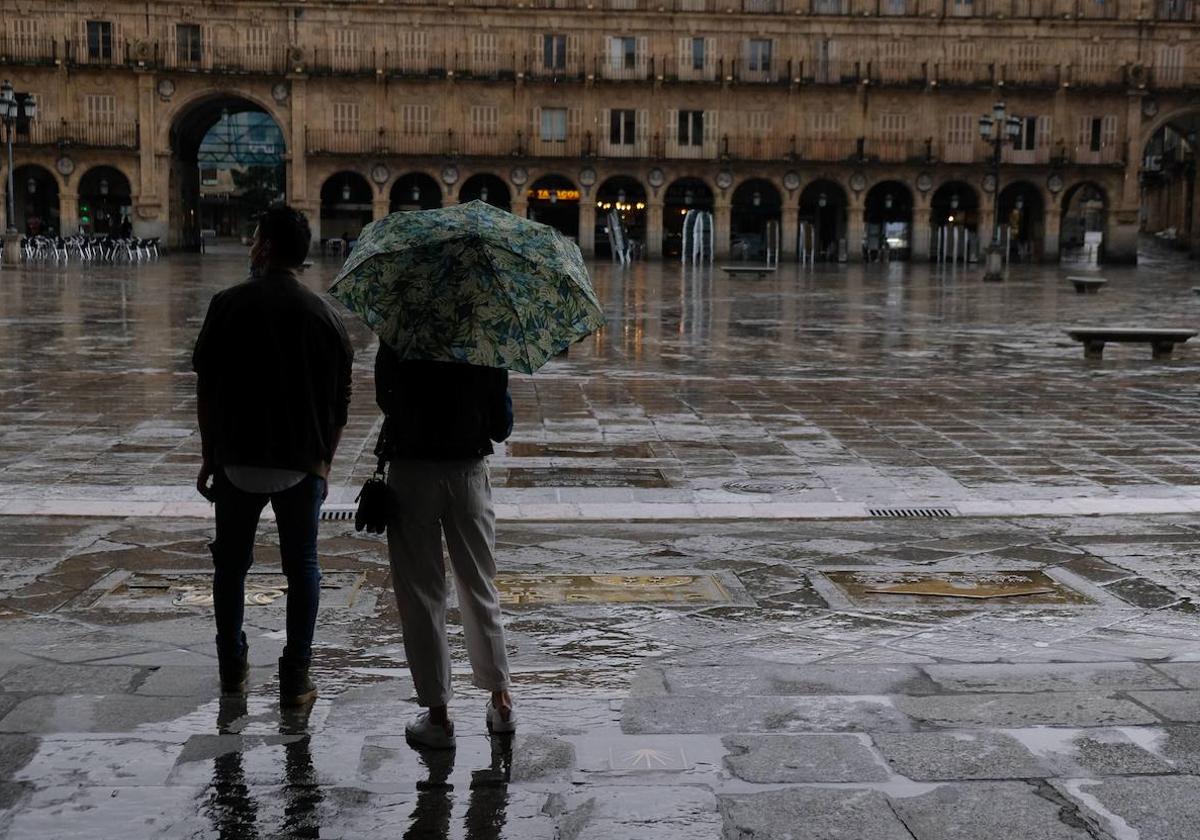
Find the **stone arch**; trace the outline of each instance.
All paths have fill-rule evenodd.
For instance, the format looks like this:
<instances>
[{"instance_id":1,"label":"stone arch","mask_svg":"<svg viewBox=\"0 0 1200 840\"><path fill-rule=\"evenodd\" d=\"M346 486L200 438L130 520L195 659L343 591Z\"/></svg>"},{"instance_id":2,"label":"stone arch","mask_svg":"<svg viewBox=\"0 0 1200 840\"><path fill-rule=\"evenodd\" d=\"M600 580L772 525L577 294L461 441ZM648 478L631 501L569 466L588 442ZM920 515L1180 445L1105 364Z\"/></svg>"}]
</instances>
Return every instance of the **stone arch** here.
<instances>
[{"instance_id":1,"label":"stone arch","mask_svg":"<svg viewBox=\"0 0 1200 840\"><path fill-rule=\"evenodd\" d=\"M862 246L866 259L886 256L890 259L906 259L911 256L913 231L913 212L915 205L915 195L912 189L902 181L894 179L879 179L865 192L863 216L865 236Z\"/></svg>"},{"instance_id":2,"label":"stone arch","mask_svg":"<svg viewBox=\"0 0 1200 840\"><path fill-rule=\"evenodd\" d=\"M607 176L595 189L595 226L595 256L600 257L613 257L609 220L610 213L616 213L619 217L627 239L632 243L643 244L646 240L648 191L639 177L623 173Z\"/></svg>"},{"instance_id":3,"label":"stone arch","mask_svg":"<svg viewBox=\"0 0 1200 840\"><path fill-rule=\"evenodd\" d=\"M1096 180L1087 179L1075 183L1063 192L1059 209L1059 250L1060 262L1103 262L1111 204L1109 192L1102 183Z\"/></svg>"},{"instance_id":4,"label":"stone arch","mask_svg":"<svg viewBox=\"0 0 1200 840\"><path fill-rule=\"evenodd\" d=\"M488 172L480 172L472 175L464 180L458 191L458 203L464 203L474 200L482 200L493 206L507 211L512 209L512 192L508 182L501 176Z\"/></svg>"},{"instance_id":5,"label":"stone arch","mask_svg":"<svg viewBox=\"0 0 1200 840\"><path fill-rule=\"evenodd\" d=\"M814 249L814 259L833 261L840 259L847 229L848 219L849 193L843 185L833 178L820 178L806 185L799 197L799 217L801 232L805 237L805 247Z\"/></svg>"},{"instance_id":6,"label":"stone arch","mask_svg":"<svg viewBox=\"0 0 1200 840\"><path fill-rule=\"evenodd\" d=\"M692 209L712 211L715 206L715 191L707 179L697 175L685 174L677 177L667 184L663 192L663 237L662 252L664 257L678 257L681 253L682 245L683 222L688 211Z\"/></svg>"},{"instance_id":7,"label":"stone arch","mask_svg":"<svg viewBox=\"0 0 1200 840\"><path fill-rule=\"evenodd\" d=\"M118 236L127 219L132 225L132 207L133 199L132 182L121 169L108 164L101 164L89 168L80 178L78 184L78 211L80 227L92 233Z\"/></svg>"},{"instance_id":8,"label":"stone arch","mask_svg":"<svg viewBox=\"0 0 1200 840\"><path fill-rule=\"evenodd\" d=\"M425 172L417 170L408 172L395 179L389 191L389 213L401 210L421 209L423 210L439 208L443 203L442 187L435 178Z\"/></svg>"},{"instance_id":9,"label":"stone arch","mask_svg":"<svg viewBox=\"0 0 1200 840\"><path fill-rule=\"evenodd\" d=\"M527 215L530 219L552 226L568 237L578 241L580 233L580 209L581 193L578 187L571 178L557 172L550 172L540 176L532 181L527 192Z\"/></svg>"},{"instance_id":10,"label":"stone arch","mask_svg":"<svg viewBox=\"0 0 1200 840\"><path fill-rule=\"evenodd\" d=\"M328 176L322 184L320 192L320 207L321 235L327 240L355 241L364 226L372 221L374 191L368 178L361 173L351 169L342 169Z\"/></svg>"},{"instance_id":11,"label":"stone arch","mask_svg":"<svg viewBox=\"0 0 1200 840\"><path fill-rule=\"evenodd\" d=\"M1044 245L1046 215L1048 203L1042 187L1028 180L1019 180L1003 186L998 197L998 216L994 223L999 228L1001 245L1008 243L1010 259L1021 261L1039 261ZM987 230L986 235L990 239L994 232Z\"/></svg>"},{"instance_id":12,"label":"stone arch","mask_svg":"<svg viewBox=\"0 0 1200 840\"><path fill-rule=\"evenodd\" d=\"M10 223L19 233L27 235L62 235L60 216L60 198L61 192L60 181L52 169L36 163L26 163L13 167L13 206L15 217ZM68 236L76 231L67 231Z\"/></svg>"},{"instance_id":13,"label":"stone arch","mask_svg":"<svg viewBox=\"0 0 1200 840\"><path fill-rule=\"evenodd\" d=\"M730 222L730 248L732 256L755 260L766 259L768 244L768 231L771 223L779 224L783 208L783 194L772 181L758 176L743 180L733 191L731 197Z\"/></svg>"}]
</instances>

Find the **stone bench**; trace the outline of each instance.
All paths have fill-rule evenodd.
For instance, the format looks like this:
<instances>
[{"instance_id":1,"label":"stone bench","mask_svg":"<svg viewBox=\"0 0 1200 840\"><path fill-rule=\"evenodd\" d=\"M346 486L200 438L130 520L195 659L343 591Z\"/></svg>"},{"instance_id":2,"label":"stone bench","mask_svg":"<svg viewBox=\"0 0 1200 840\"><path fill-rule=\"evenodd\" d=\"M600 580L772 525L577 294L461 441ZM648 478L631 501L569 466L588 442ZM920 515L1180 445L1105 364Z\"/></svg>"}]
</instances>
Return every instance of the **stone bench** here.
<instances>
[{"instance_id":1,"label":"stone bench","mask_svg":"<svg viewBox=\"0 0 1200 840\"><path fill-rule=\"evenodd\" d=\"M1152 358L1159 359L1170 357L1175 344L1184 342L1197 335L1197 331L1184 329L1082 327L1066 330L1069 337L1084 344L1085 358L1101 360L1105 344L1109 342L1140 343L1150 343L1152 350Z\"/></svg>"},{"instance_id":2,"label":"stone bench","mask_svg":"<svg viewBox=\"0 0 1200 840\"><path fill-rule=\"evenodd\" d=\"M730 277L735 277L745 275L753 275L760 277L776 272L777 267L769 265L733 265L719 267Z\"/></svg>"},{"instance_id":3,"label":"stone bench","mask_svg":"<svg viewBox=\"0 0 1200 840\"><path fill-rule=\"evenodd\" d=\"M1082 276L1070 276L1067 278L1073 285L1076 292L1080 294L1089 293L1098 293L1101 287L1107 283L1107 280L1103 278Z\"/></svg>"}]
</instances>

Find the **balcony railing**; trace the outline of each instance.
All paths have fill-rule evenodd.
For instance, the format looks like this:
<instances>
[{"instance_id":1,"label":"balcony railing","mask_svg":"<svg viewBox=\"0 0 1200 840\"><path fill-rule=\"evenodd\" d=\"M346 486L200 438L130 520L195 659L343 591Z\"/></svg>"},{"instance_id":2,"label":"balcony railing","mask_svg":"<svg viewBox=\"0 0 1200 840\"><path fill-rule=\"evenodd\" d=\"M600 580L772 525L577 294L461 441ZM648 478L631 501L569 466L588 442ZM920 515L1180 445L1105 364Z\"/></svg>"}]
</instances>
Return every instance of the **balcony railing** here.
<instances>
[{"instance_id":1,"label":"balcony railing","mask_svg":"<svg viewBox=\"0 0 1200 840\"><path fill-rule=\"evenodd\" d=\"M644 56L640 56L633 60L615 59L611 57L596 58L594 65L595 78L616 81L639 81L653 78L655 60Z\"/></svg>"},{"instance_id":2,"label":"balcony railing","mask_svg":"<svg viewBox=\"0 0 1200 840\"><path fill-rule=\"evenodd\" d=\"M645 158L650 157L651 144L649 137L641 137L631 142L612 142L610 138L606 136L599 139L598 151L599 156L607 158Z\"/></svg>"},{"instance_id":3,"label":"balcony railing","mask_svg":"<svg viewBox=\"0 0 1200 840\"><path fill-rule=\"evenodd\" d=\"M453 56L448 57L443 50L405 50L385 51L383 58L383 68L386 74L392 77L431 78L444 78L453 63Z\"/></svg>"},{"instance_id":4,"label":"balcony railing","mask_svg":"<svg viewBox=\"0 0 1200 840\"><path fill-rule=\"evenodd\" d=\"M0 64L53 65L58 63L62 57L60 44L54 39L47 37L21 37L10 35L0 36Z\"/></svg>"},{"instance_id":5,"label":"balcony railing","mask_svg":"<svg viewBox=\"0 0 1200 840\"><path fill-rule=\"evenodd\" d=\"M737 82L756 84L790 83L792 64L781 60L773 59L765 63L751 61L743 58L733 61L733 77Z\"/></svg>"},{"instance_id":6,"label":"balcony railing","mask_svg":"<svg viewBox=\"0 0 1200 840\"><path fill-rule=\"evenodd\" d=\"M1049 145L1041 145L1033 149L1016 149L1010 146L1005 146L1002 151L1002 162L1012 164L1042 164L1049 163L1051 158L1051 149Z\"/></svg>"},{"instance_id":7,"label":"balcony railing","mask_svg":"<svg viewBox=\"0 0 1200 840\"><path fill-rule=\"evenodd\" d=\"M128 64L128 46L122 39L114 38L105 43L99 42L91 42L86 38L65 40L64 47L67 63L76 66L110 67Z\"/></svg>"},{"instance_id":8,"label":"balcony railing","mask_svg":"<svg viewBox=\"0 0 1200 840\"><path fill-rule=\"evenodd\" d=\"M32 146L69 146L103 149L136 149L140 146L138 122L101 123L47 119L44 115L28 125L27 130L19 130L14 136L14 144Z\"/></svg>"},{"instance_id":9,"label":"balcony railing","mask_svg":"<svg viewBox=\"0 0 1200 840\"><path fill-rule=\"evenodd\" d=\"M877 138L867 137L864 144L864 154L866 158L883 162L904 162L916 160L924 160L932 155L932 144L925 140L890 138Z\"/></svg>"},{"instance_id":10,"label":"balcony railing","mask_svg":"<svg viewBox=\"0 0 1200 840\"><path fill-rule=\"evenodd\" d=\"M721 138L720 157L736 160L759 161L788 160L795 156L795 138L752 135L748 136L726 135Z\"/></svg>"},{"instance_id":11,"label":"balcony railing","mask_svg":"<svg viewBox=\"0 0 1200 840\"><path fill-rule=\"evenodd\" d=\"M980 162L988 159L989 149L983 141L978 139L970 141L959 141L955 142L943 141L937 151L937 157L940 162L963 164Z\"/></svg>"},{"instance_id":12,"label":"balcony railing","mask_svg":"<svg viewBox=\"0 0 1200 840\"><path fill-rule=\"evenodd\" d=\"M520 155L522 138L519 133L513 134L506 132L487 133L470 131L456 132L450 129L447 133L447 154L451 156L462 155L492 157L504 157Z\"/></svg>"},{"instance_id":13,"label":"balcony railing","mask_svg":"<svg viewBox=\"0 0 1200 840\"><path fill-rule=\"evenodd\" d=\"M924 84L928 79L927 64L921 62L905 61L880 60L867 63L867 77L874 83L887 85Z\"/></svg>"},{"instance_id":14,"label":"balcony railing","mask_svg":"<svg viewBox=\"0 0 1200 840\"><path fill-rule=\"evenodd\" d=\"M998 69L999 77L998 81L1008 85L1048 87L1053 87L1058 85L1060 81L1060 74L1058 65L1011 63L1000 65Z\"/></svg>"},{"instance_id":15,"label":"balcony railing","mask_svg":"<svg viewBox=\"0 0 1200 840\"><path fill-rule=\"evenodd\" d=\"M546 139L538 135L522 139L520 146L521 154L532 157L567 158L589 157L594 153L591 135L570 134L560 139Z\"/></svg>"},{"instance_id":16,"label":"balcony railing","mask_svg":"<svg viewBox=\"0 0 1200 840\"><path fill-rule=\"evenodd\" d=\"M860 150L860 145L857 138L838 137L814 137L810 138L797 138L796 143L796 153L799 160L814 162L841 162L857 158Z\"/></svg>"},{"instance_id":17,"label":"balcony railing","mask_svg":"<svg viewBox=\"0 0 1200 840\"><path fill-rule=\"evenodd\" d=\"M933 70L933 79L941 84L952 85L990 85L993 80L993 66L989 64L972 62L947 61L936 64Z\"/></svg>"},{"instance_id":18,"label":"balcony railing","mask_svg":"<svg viewBox=\"0 0 1200 840\"><path fill-rule=\"evenodd\" d=\"M696 67L691 55L680 56L676 55L659 59L659 64L666 79L675 82L713 82L722 80L725 74L724 69L727 63L723 58L706 57L700 67Z\"/></svg>"},{"instance_id":19,"label":"balcony railing","mask_svg":"<svg viewBox=\"0 0 1200 840\"><path fill-rule=\"evenodd\" d=\"M1189 72L1181 65L1170 65L1151 68L1150 78L1154 87L1166 89L1175 89L1183 87L1191 81Z\"/></svg>"},{"instance_id":20,"label":"balcony railing","mask_svg":"<svg viewBox=\"0 0 1200 840\"><path fill-rule=\"evenodd\" d=\"M1119 145L1102 146L1099 150L1083 146L1077 146L1073 149L1071 158L1074 163L1084 165L1108 165L1122 163Z\"/></svg>"},{"instance_id":21,"label":"balcony railing","mask_svg":"<svg viewBox=\"0 0 1200 840\"><path fill-rule=\"evenodd\" d=\"M858 84L863 77L864 66L856 61L844 60L811 60L803 63L800 69L800 77L803 83L832 85L849 84Z\"/></svg>"},{"instance_id":22,"label":"balcony railing","mask_svg":"<svg viewBox=\"0 0 1200 840\"><path fill-rule=\"evenodd\" d=\"M1126 76L1125 69L1119 65L1115 66L1087 66L1073 65L1068 68L1064 68L1064 79L1074 86L1081 87L1117 87L1124 86Z\"/></svg>"},{"instance_id":23,"label":"balcony railing","mask_svg":"<svg viewBox=\"0 0 1200 840\"><path fill-rule=\"evenodd\" d=\"M1161 21L1190 22L1195 20L1195 4L1190 0L1155 0L1154 7L1155 20Z\"/></svg>"},{"instance_id":24,"label":"balcony railing","mask_svg":"<svg viewBox=\"0 0 1200 840\"><path fill-rule=\"evenodd\" d=\"M563 57L561 61L552 62L551 66L547 66L544 53L525 56L523 66L524 75L528 80L559 82L579 81L585 78L589 61L580 54L569 54Z\"/></svg>"},{"instance_id":25,"label":"balcony railing","mask_svg":"<svg viewBox=\"0 0 1200 840\"><path fill-rule=\"evenodd\" d=\"M311 51L307 66L310 72L319 75L374 75L378 69L383 69L384 52L369 48L340 48L318 47Z\"/></svg>"},{"instance_id":26,"label":"balcony railing","mask_svg":"<svg viewBox=\"0 0 1200 840\"><path fill-rule=\"evenodd\" d=\"M453 66L456 76L471 78L484 79L510 80L515 78L518 61L516 54L477 54L469 53L456 53Z\"/></svg>"},{"instance_id":27,"label":"balcony railing","mask_svg":"<svg viewBox=\"0 0 1200 840\"><path fill-rule=\"evenodd\" d=\"M305 131L306 151L311 154L333 153L344 154L376 154L385 148L385 134L378 130L367 129L349 130L317 129L309 127Z\"/></svg>"}]
</instances>

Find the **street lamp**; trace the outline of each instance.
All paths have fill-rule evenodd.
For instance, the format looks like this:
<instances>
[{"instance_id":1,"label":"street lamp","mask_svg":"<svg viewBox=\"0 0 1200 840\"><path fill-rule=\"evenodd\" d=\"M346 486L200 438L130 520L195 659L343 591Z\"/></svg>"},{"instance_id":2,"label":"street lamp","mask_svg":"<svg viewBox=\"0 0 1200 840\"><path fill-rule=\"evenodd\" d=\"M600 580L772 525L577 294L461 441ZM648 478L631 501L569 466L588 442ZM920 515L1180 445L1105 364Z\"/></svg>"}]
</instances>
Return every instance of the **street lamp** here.
<instances>
[{"instance_id":1,"label":"street lamp","mask_svg":"<svg viewBox=\"0 0 1200 840\"><path fill-rule=\"evenodd\" d=\"M1000 167L1003 147L1006 142L1013 142L1020 136L1024 122L1022 118L1014 115L1008 115L1004 102L996 102L992 114L981 116L979 120L980 135L984 141L992 144L992 155L991 159L993 182L992 198L993 202L993 233L992 242L987 254L985 272L982 278L986 281L1003 281L1004 257L1001 247L999 208L1000 180Z\"/></svg>"},{"instance_id":2,"label":"street lamp","mask_svg":"<svg viewBox=\"0 0 1200 840\"><path fill-rule=\"evenodd\" d=\"M761 206L762 199L761 192L755 191L752 195L752 203L755 208Z\"/></svg>"},{"instance_id":3,"label":"street lamp","mask_svg":"<svg viewBox=\"0 0 1200 840\"><path fill-rule=\"evenodd\" d=\"M349 202L351 198L351 188L348 182L343 185L341 193L341 197L343 202Z\"/></svg>"},{"instance_id":4,"label":"street lamp","mask_svg":"<svg viewBox=\"0 0 1200 840\"><path fill-rule=\"evenodd\" d=\"M822 208L826 207L828 199L826 193L823 192L818 195L818 207Z\"/></svg>"},{"instance_id":5,"label":"street lamp","mask_svg":"<svg viewBox=\"0 0 1200 840\"><path fill-rule=\"evenodd\" d=\"M480 200L486 203L488 199L489 192L487 187L483 186L480 191L479 196Z\"/></svg>"},{"instance_id":6,"label":"street lamp","mask_svg":"<svg viewBox=\"0 0 1200 840\"><path fill-rule=\"evenodd\" d=\"M11 81L5 80L0 87L0 121L4 125L6 137L8 162L7 181L7 222L4 240L4 261L10 263L18 263L20 258L20 235L16 227L14 184L13 141L17 120L23 116L31 121L36 117L37 105L35 96L31 94L26 97L23 103L17 100Z\"/></svg>"},{"instance_id":7,"label":"street lamp","mask_svg":"<svg viewBox=\"0 0 1200 840\"><path fill-rule=\"evenodd\" d=\"M103 196L108 196L110 187L108 179L106 178L101 178L98 185L100 194Z\"/></svg>"},{"instance_id":8,"label":"street lamp","mask_svg":"<svg viewBox=\"0 0 1200 840\"><path fill-rule=\"evenodd\" d=\"M420 201L421 195L419 185L414 184L411 190L410 195L411 200L415 203Z\"/></svg>"}]
</instances>

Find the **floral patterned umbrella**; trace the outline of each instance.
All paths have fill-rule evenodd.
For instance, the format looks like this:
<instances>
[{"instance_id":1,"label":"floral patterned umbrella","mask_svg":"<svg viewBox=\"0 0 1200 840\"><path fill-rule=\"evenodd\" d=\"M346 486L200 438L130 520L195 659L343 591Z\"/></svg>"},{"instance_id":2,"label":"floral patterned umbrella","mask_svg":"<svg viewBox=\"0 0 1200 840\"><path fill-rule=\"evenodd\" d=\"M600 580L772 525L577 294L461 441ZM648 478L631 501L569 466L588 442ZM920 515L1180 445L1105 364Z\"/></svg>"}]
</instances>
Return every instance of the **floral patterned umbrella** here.
<instances>
[{"instance_id":1,"label":"floral patterned umbrella","mask_svg":"<svg viewBox=\"0 0 1200 840\"><path fill-rule=\"evenodd\" d=\"M394 213L365 227L330 290L331 294L356 314L404 359L454 361L531 373L569 345L604 325L605 319L577 246L549 226L529 221L478 200L441 209Z\"/></svg>"}]
</instances>

